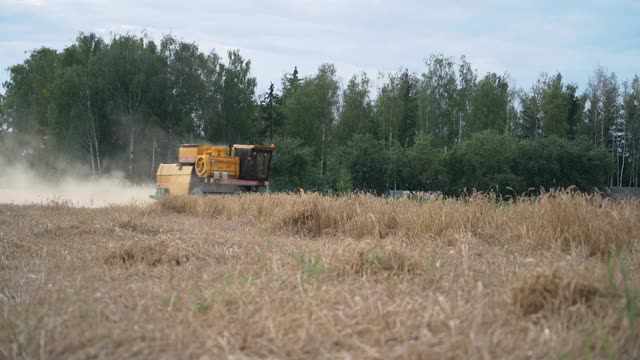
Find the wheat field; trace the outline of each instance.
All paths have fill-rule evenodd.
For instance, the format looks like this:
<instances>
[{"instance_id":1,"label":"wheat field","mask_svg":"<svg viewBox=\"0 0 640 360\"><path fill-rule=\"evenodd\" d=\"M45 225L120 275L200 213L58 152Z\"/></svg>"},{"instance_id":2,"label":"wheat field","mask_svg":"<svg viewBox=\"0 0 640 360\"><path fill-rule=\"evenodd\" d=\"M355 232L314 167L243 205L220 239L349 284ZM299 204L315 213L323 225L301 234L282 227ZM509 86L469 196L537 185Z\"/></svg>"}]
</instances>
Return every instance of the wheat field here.
<instances>
[{"instance_id":1,"label":"wheat field","mask_svg":"<svg viewBox=\"0 0 640 360\"><path fill-rule=\"evenodd\" d=\"M631 200L615 201L574 193L549 193L537 198L507 202L484 196L423 202L356 195L338 198L273 194L200 197L168 197L151 205L125 205L96 208L75 207L61 201L29 205L0 205L0 358L51 359L129 358L134 359L235 359L258 358L287 359L402 359L589 358L640 359L640 202Z\"/></svg>"}]
</instances>

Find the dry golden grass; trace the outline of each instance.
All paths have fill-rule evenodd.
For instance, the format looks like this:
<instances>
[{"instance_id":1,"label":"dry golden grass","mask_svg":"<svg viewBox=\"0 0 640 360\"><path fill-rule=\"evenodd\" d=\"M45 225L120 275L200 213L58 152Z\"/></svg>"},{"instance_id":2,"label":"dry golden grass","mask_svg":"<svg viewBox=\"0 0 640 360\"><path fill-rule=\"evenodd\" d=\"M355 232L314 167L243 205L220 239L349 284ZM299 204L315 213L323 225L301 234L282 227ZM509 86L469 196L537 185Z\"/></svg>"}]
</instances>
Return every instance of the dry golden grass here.
<instances>
[{"instance_id":1,"label":"dry golden grass","mask_svg":"<svg viewBox=\"0 0 640 360\"><path fill-rule=\"evenodd\" d=\"M640 202L611 201L578 194L552 193L537 199L500 204L483 195L461 200L440 200L426 203L361 196L336 198L259 195L166 198L151 206L122 206L84 210L55 203L47 205L0 205L0 358L382 358L593 358L632 359L640 357Z\"/></svg>"}]
</instances>

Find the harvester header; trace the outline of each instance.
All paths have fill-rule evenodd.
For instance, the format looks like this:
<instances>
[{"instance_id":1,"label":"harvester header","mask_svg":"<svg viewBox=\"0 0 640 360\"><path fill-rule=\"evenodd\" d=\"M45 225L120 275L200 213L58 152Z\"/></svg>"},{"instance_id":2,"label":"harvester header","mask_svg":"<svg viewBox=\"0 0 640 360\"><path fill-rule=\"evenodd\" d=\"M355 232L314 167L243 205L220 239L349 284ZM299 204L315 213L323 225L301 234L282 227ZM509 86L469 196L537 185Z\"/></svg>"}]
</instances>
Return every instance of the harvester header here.
<instances>
[{"instance_id":1,"label":"harvester header","mask_svg":"<svg viewBox=\"0 0 640 360\"><path fill-rule=\"evenodd\" d=\"M227 146L192 144L183 144L178 151L178 162L171 164L160 164L157 173L157 187L156 194L151 198L158 198L166 194L182 195L193 194L199 194L234 193L255 191L268 185L272 155L276 145L267 146L251 145L233 145Z\"/></svg>"}]
</instances>

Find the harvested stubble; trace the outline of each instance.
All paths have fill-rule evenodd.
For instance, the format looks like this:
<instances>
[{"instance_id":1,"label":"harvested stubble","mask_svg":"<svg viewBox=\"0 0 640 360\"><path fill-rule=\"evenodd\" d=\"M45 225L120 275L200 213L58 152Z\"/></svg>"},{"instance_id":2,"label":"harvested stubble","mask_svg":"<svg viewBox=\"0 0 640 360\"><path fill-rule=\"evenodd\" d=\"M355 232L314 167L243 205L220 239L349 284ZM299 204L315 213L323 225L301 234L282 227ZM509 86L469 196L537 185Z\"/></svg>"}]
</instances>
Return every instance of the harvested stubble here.
<instances>
[{"instance_id":1,"label":"harvested stubble","mask_svg":"<svg viewBox=\"0 0 640 360\"><path fill-rule=\"evenodd\" d=\"M58 204L33 206L0 205L0 358L342 358L638 358L640 354L640 264L639 260L640 204L632 201L611 201L579 194L551 193L537 199L503 203L486 196L419 203L406 200L393 201L367 196L328 198L316 196L258 195L197 197L168 197L148 207L125 206L97 209L81 209Z\"/></svg>"},{"instance_id":2,"label":"harvested stubble","mask_svg":"<svg viewBox=\"0 0 640 360\"><path fill-rule=\"evenodd\" d=\"M517 244L544 249L559 247L568 252L576 247L585 248L590 255L603 254L631 247L636 240L635 234L640 234L640 222L638 218L638 201L616 202L578 193L561 192L548 194L535 199L528 199L507 203L498 203L491 196L479 195L462 200L452 199L422 203L408 200L389 200L377 197L360 195L336 198L331 198L314 195L297 198L285 195L247 195L240 197L225 196L208 198L182 197L167 197L160 201L159 207L181 214L209 218L220 218L229 220L246 219L265 225L276 231L286 230L293 234L315 237L322 236L347 236L359 239L396 237L420 241L426 237L437 239L456 239L462 234L472 236L492 244Z\"/></svg>"}]
</instances>

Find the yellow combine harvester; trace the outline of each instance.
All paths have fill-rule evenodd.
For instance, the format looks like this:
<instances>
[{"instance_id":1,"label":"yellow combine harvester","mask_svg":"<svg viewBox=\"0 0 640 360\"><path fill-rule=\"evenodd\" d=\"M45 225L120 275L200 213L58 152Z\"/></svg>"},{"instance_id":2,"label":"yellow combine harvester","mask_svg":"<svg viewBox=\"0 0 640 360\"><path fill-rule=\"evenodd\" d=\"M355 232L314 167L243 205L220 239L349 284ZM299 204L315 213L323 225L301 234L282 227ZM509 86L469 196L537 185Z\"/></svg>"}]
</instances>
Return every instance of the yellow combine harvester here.
<instances>
[{"instance_id":1,"label":"yellow combine harvester","mask_svg":"<svg viewBox=\"0 0 640 360\"><path fill-rule=\"evenodd\" d=\"M196 195L234 193L256 191L261 187L268 186L272 154L275 149L275 145L268 146L246 145L220 146L188 144L179 147L178 163L170 164L160 164L156 175L157 181L157 187L156 194L150 197L157 199L167 194L180 195L192 194Z\"/></svg>"}]
</instances>

